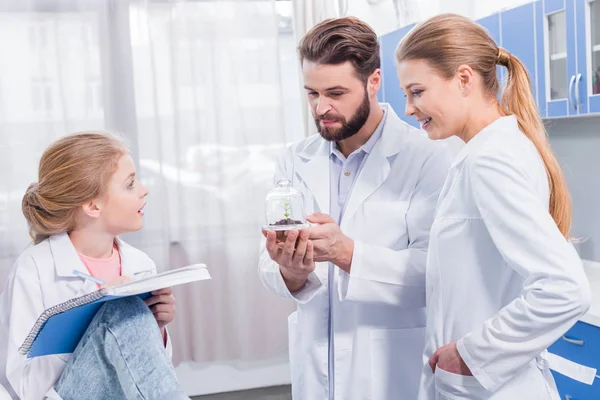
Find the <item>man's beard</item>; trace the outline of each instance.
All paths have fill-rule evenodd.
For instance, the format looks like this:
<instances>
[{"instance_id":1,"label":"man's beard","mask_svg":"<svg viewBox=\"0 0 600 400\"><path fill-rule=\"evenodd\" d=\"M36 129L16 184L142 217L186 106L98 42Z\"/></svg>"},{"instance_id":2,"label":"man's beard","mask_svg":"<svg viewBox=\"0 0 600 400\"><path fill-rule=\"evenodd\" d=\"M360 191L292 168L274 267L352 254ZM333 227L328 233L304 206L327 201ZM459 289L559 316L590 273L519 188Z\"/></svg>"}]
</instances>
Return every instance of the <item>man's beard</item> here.
<instances>
[{"instance_id":1,"label":"man's beard","mask_svg":"<svg viewBox=\"0 0 600 400\"><path fill-rule=\"evenodd\" d=\"M344 117L339 117L329 116L328 113L314 118L318 131L323 138L328 141L341 141L349 138L356 134L365 124L370 114L370 102L366 89L363 101L351 118L348 123ZM338 128L321 126L320 121L323 120L334 120L340 122L342 126Z\"/></svg>"}]
</instances>

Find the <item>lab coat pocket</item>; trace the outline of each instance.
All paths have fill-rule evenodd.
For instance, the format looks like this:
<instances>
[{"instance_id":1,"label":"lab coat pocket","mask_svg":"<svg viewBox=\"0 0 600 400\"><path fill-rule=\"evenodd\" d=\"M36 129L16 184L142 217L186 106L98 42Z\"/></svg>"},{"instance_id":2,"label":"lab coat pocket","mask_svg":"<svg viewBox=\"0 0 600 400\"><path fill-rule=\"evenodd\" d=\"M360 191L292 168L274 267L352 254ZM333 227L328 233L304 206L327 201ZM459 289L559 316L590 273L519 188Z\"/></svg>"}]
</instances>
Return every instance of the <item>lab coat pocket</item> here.
<instances>
[{"instance_id":1,"label":"lab coat pocket","mask_svg":"<svg viewBox=\"0 0 600 400\"><path fill-rule=\"evenodd\" d=\"M473 376L466 376L449 372L437 367L434 374L435 382L435 387L437 395L435 399L442 400L484 400L490 398L490 393L485 390Z\"/></svg>"},{"instance_id":2,"label":"lab coat pocket","mask_svg":"<svg viewBox=\"0 0 600 400\"><path fill-rule=\"evenodd\" d=\"M425 341L425 326L416 328L396 329L375 329L370 331L371 361L371 400L410 399L416 399L418 395L419 382L421 373L422 357Z\"/></svg>"},{"instance_id":3,"label":"lab coat pocket","mask_svg":"<svg viewBox=\"0 0 600 400\"><path fill-rule=\"evenodd\" d=\"M296 400L300 400L304 398L303 388L304 386L304 377L302 369L304 363L303 358L302 337L299 331L299 326L297 312L293 312L288 318L289 351L292 389L292 399Z\"/></svg>"},{"instance_id":4,"label":"lab coat pocket","mask_svg":"<svg viewBox=\"0 0 600 400\"><path fill-rule=\"evenodd\" d=\"M409 203L408 201L368 201L363 204L363 212L356 215L355 220L360 229L357 233L362 237L358 238L368 243L372 241L378 245L394 249L399 248L406 248L409 239L406 227L406 215Z\"/></svg>"}]
</instances>

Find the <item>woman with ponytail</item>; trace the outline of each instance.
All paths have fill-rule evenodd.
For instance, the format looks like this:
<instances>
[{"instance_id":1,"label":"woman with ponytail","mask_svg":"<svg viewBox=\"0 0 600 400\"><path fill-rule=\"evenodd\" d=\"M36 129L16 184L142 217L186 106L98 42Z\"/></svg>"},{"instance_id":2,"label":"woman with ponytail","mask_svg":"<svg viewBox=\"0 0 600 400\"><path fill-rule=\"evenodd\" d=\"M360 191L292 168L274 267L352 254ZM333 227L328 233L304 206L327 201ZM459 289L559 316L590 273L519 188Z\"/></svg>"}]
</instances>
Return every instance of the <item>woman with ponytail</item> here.
<instances>
[{"instance_id":1,"label":"woman with ponytail","mask_svg":"<svg viewBox=\"0 0 600 400\"><path fill-rule=\"evenodd\" d=\"M430 19L414 28L401 42L396 53L399 81L407 97L406 114L417 118L432 140L458 136L466 143L453 162L439 200L430 240L427 268L427 330L420 399L559 399L550 370L546 349L570 328L589 308L591 294L581 261L569 240L571 208L567 186L559 165L552 152L532 94L527 70L517 57L498 47L482 27L459 15L445 14ZM496 72L497 65L507 68L508 81L501 95Z\"/></svg>"}]
</instances>

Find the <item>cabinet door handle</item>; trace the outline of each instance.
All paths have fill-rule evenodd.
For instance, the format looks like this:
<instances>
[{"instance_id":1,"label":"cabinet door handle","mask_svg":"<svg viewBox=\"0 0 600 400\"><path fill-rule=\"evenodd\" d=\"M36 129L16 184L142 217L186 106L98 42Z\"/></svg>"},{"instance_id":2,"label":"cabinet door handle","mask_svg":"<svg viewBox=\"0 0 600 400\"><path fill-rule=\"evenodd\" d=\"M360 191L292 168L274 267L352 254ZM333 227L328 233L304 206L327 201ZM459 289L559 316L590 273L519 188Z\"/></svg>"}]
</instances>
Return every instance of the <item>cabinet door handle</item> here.
<instances>
[{"instance_id":1,"label":"cabinet door handle","mask_svg":"<svg viewBox=\"0 0 600 400\"><path fill-rule=\"evenodd\" d=\"M575 81L576 78L575 75L573 75L570 80L569 89L569 100L574 110L577 110L576 105L573 100L573 88Z\"/></svg>"},{"instance_id":2,"label":"cabinet door handle","mask_svg":"<svg viewBox=\"0 0 600 400\"><path fill-rule=\"evenodd\" d=\"M579 95L579 83L582 77L582 75L583 74L579 73L576 78L574 87L575 93L575 98L576 108L581 108L581 105Z\"/></svg>"},{"instance_id":3,"label":"cabinet door handle","mask_svg":"<svg viewBox=\"0 0 600 400\"><path fill-rule=\"evenodd\" d=\"M584 341L582 340L568 338L568 337L563 335L562 338L564 340L568 342L569 343L574 344L580 346L584 346Z\"/></svg>"}]
</instances>

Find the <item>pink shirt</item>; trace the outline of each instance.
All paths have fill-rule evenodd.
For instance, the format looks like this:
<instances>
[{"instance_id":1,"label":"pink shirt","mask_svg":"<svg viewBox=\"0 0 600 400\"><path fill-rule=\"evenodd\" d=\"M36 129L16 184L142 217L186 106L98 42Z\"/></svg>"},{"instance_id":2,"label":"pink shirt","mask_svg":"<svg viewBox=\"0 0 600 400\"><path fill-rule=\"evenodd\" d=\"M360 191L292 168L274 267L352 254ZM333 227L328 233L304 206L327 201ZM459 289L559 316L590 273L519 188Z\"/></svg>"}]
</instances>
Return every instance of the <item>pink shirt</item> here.
<instances>
[{"instance_id":1,"label":"pink shirt","mask_svg":"<svg viewBox=\"0 0 600 400\"><path fill-rule=\"evenodd\" d=\"M82 254L78 252L80 258L92 276L100 279L108 283L110 280L121 276L122 271L120 254L116 245L113 248L113 253L109 258L101 259L93 258ZM165 328L163 334L163 341L165 346L167 346L167 339L168 335Z\"/></svg>"},{"instance_id":2,"label":"pink shirt","mask_svg":"<svg viewBox=\"0 0 600 400\"><path fill-rule=\"evenodd\" d=\"M116 245L114 245L112 254L109 258L101 259L89 257L78 252L80 258L92 276L107 282L117 277L121 276L121 261L120 254Z\"/></svg>"}]
</instances>

